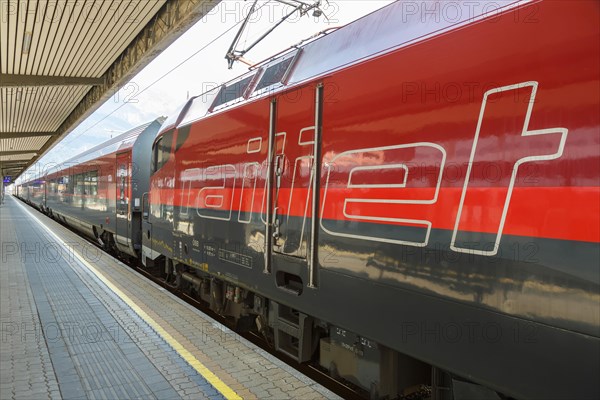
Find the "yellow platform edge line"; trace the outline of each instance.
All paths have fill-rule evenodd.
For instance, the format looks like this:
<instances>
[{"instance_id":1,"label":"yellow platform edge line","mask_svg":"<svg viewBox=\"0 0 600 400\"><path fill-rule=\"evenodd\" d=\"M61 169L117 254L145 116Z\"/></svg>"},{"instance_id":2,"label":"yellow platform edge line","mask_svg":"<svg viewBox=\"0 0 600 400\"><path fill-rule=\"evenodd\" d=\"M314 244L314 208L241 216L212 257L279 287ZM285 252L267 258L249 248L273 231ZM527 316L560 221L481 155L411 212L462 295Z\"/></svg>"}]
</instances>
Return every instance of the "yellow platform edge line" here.
<instances>
[{"instance_id":1,"label":"yellow platform edge line","mask_svg":"<svg viewBox=\"0 0 600 400\"><path fill-rule=\"evenodd\" d=\"M211 371L180 343L173 337L158 323L135 303L131 298L118 288L101 272L86 260L72 248L72 252L83 265L87 268L111 290L120 298L161 337L193 368L228 400L239 399L243 399L239 395ZM46 225L32 214L25 206L17 202L18 205L31 216L57 240L61 244L66 248L69 249L68 245Z\"/></svg>"}]
</instances>

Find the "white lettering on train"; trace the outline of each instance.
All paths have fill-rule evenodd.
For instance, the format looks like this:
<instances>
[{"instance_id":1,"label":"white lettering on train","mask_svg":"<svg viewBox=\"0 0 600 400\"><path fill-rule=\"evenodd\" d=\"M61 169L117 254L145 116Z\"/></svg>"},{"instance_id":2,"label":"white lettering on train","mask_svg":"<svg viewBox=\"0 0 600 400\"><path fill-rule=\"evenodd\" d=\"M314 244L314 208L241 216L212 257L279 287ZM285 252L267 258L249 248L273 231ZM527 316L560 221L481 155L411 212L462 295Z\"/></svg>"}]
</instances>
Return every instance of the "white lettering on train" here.
<instances>
[{"instance_id":1,"label":"white lettering on train","mask_svg":"<svg viewBox=\"0 0 600 400\"><path fill-rule=\"evenodd\" d=\"M324 173L320 214L320 227L330 235L372 241L420 247L428 246L433 221L411 215L411 207L435 207L438 199L447 160L446 150L439 143L422 142L348 150L334 156L323 165ZM450 247L453 251L490 256L497 255L519 167L528 162L551 160L561 157L568 132L567 128L556 128L529 130L529 124L537 92L538 82L526 82L488 90L484 95L454 225ZM255 161L242 164L237 168L232 164L190 169L182 172L181 213L187 216L193 181L201 181L204 185L193 202L200 217L231 221L237 174L241 177L238 223L251 223L258 179L265 180L260 217L265 224L266 190L269 185L266 173L268 161L262 164ZM392 230L386 237L379 233L357 232L325 218L326 212L332 210L349 221L383 223L393 227L402 226L405 230ZM466 225L479 217L485 209L481 224L494 233L493 249L483 249L469 242L470 228ZM310 205L310 184L305 199L296 194L295 181L299 163L312 163L312 155L302 155L290 163L294 170L290 188L288 211L297 201L306 202L303 218L307 218ZM484 190L478 177L493 163L508 163L511 167L502 170L494 186L495 191ZM298 146L314 146L314 126L302 128L298 134ZM275 134L275 156L285 157L287 132ZM261 136L247 140L246 154L260 153L263 149ZM522 129L510 131L502 123L507 117L513 121L523 115ZM503 137L493 146L483 146L482 137ZM555 148L554 152L539 155L540 149ZM524 91L527 101L516 101L523 98ZM544 140L543 146L537 141Z\"/></svg>"}]
</instances>

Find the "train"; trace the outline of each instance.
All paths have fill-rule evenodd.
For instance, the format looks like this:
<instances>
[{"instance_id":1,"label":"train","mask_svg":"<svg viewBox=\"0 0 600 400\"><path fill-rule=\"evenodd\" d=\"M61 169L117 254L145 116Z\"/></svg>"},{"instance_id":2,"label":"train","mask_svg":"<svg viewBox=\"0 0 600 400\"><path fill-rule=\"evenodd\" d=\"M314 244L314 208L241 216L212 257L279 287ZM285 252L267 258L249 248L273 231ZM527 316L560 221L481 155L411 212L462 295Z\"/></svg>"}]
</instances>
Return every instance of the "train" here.
<instances>
[{"instance_id":1,"label":"train","mask_svg":"<svg viewBox=\"0 0 600 400\"><path fill-rule=\"evenodd\" d=\"M231 319L242 330L253 329L266 337L277 351L298 362L310 362L369 392L372 398L409 398L425 391L433 399L591 399L600 398L600 113L599 2L530 0L499 2L395 2L343 27L266 60L238 78L192 98L166 120L160 118L125 133L17 186L17 196L82 232L109 250L133 259L204 301L213 311Z\"/></svg>"}]
</instances>

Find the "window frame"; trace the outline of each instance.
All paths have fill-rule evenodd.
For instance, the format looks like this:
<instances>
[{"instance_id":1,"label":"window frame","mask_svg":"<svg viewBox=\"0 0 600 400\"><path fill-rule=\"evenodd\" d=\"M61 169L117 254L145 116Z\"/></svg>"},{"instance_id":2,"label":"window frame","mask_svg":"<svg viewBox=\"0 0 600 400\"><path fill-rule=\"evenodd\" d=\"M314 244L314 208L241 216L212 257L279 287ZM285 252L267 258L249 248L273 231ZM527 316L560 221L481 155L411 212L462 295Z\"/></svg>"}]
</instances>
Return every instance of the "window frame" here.
<instances>
[{"instance_id":1,"label":"window frame","mask_svg":"<svg viewBox=\"0 0 600 400\"><path fill-rule=\"evenodd\" d=\"M156 173L171 159L171 155L173 152L173 140L175 131L175 127L167 131L158 138L153 145L152 162L152 173ZM169 144L162 145L165 140Z\"/></svg>"}]
</instances>

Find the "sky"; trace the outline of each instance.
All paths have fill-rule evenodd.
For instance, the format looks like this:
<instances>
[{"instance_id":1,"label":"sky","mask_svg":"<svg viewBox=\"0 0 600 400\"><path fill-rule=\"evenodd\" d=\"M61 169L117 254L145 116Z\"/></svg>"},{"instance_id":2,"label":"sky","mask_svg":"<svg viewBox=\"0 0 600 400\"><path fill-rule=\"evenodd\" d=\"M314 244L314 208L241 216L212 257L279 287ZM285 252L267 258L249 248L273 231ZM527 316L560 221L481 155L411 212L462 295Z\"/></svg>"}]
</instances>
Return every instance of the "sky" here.
<instances>
[{"instance_id":1,"label":"sky","mask_svg":"<svg viewBox=\"0 0 600 400\"><path fill-rule=\"evenodd\" d=\"M50 165L54 165L130 129L161 116L168 116L190 97L200 94L247 71L248 66L238 61L230 71L224 57L241 23L250 9L252 1L224 0L165 50L42 158L23 175L22 179ZM265 39L244 56L252 62L259 62L327 28L342 26L392 2L391 0L331 0L322 4L323 17L293 15ZM254 14L240 43L242 47L251 43L290 10L288 6L273 0L259 0L257 5L258 11ZM229 30L221 39L214 39Z\"/></svg>"}]
</instances>

